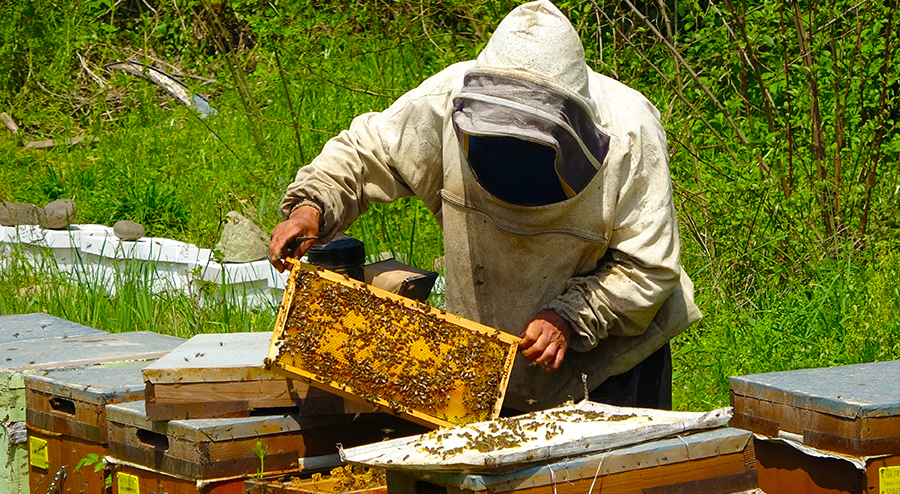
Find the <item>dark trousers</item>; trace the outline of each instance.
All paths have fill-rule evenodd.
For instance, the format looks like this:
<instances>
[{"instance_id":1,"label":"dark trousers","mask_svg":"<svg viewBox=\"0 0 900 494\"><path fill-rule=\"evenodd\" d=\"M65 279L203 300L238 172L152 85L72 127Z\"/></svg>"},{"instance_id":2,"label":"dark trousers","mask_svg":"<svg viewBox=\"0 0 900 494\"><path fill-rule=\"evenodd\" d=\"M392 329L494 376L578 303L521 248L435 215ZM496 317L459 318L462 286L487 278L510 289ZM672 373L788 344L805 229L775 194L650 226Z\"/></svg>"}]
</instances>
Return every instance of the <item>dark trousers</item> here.
<instances>
[{"instance_id":1,"label":"dark trousers","mask_svg":"<svg viewBox=\"0 0 900 494\"><path fill-rule=\"evenodd\" d=\"M629 371L609 378L588 394L590 401L619 406L672 410L672 370L670 345L667 343Z\"/></svg>"}]
</instances>

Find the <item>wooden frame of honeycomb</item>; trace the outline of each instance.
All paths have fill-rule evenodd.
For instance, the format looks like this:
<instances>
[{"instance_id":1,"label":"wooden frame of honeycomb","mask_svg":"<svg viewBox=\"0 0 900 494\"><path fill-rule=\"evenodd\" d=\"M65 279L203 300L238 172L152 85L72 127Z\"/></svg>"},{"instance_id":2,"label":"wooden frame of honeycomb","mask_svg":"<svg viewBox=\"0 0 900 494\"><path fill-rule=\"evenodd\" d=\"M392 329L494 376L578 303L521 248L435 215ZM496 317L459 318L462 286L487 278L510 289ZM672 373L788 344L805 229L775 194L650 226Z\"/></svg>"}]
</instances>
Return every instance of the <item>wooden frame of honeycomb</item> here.
<instances>
[{"instance_id":1,"label":"wooden frame of honeycomb","mask_svg":"<svg viewBox=\"0 0 900 494\"><path fill-rule=\"evenodd\" d=\"M340 274L288 259L292 268L265 364L267 368L346 398L368 404L428 427L446 427L496 418L499 414L520 338L349 278Z\"/></svg>"}]
</instances>

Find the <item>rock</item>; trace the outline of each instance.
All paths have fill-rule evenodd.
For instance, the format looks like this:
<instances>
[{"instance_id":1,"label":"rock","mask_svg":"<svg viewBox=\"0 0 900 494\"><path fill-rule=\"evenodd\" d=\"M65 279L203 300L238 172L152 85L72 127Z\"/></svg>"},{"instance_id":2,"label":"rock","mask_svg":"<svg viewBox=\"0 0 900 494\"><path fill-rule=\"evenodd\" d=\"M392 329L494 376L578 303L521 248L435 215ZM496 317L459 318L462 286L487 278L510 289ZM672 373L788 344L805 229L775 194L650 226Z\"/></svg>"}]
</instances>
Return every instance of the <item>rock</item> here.
<instances>
[{"instance_id":1,"label":"rock","mask_svg":"<svg viewBox=\"0 0 900 494\"><path fill-rule=\"evenodd\" d=\"M145 235L145 229L141 224L127 220L119 220L113 226L113 232L120 240L127 241L136 241Z\"/></svg>"},{"instance_id":2,"label":"rock","mask_svg":"<svg viewBox=\"0 0 900 494\"><path fill-rule=\"evenodd\" d=\"M44 206L40 224L43 228L56 230L67 229L71 224L75 223L77 208L75 202L70 199L58 199Z\"/></svg>"},{"instance_id":3,"label":"rock","mask_svg":"<svg viewBox=\"0 0 900 494\"><path fill-rule=\"evenodd\" d=\"M250 220L235 211L230 211L226 217L220 238L215 248L222 252L224 262L250 262L264 259L268 251L269 238L267 234Z\"/></svg>"},{"instance_id":4,"label":"rock","mask_svg":"<svg viewBox=\"0 0 900 494\"><path fill-rule=\"evenodd\" d=\"M0 225L6 226L29 225L38 225L43 212L41 208L33 204L27 203L0 202Z\"/></svg>"}]
</instances>

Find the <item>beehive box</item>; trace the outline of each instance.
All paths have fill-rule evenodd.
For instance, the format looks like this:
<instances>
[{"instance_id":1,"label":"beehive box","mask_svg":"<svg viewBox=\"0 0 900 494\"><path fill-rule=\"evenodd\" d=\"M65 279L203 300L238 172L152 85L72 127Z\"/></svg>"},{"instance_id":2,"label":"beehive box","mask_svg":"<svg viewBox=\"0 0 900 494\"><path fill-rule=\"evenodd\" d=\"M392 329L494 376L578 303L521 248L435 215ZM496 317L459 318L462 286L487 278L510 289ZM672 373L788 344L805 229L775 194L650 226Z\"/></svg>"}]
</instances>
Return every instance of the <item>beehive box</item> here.
<instances>
[{"instance_id":1,"label":"beehive box","mask_svg":"<svg viewBox=\"0 0 900 494\"><path fill-rule=\"evenodd\" d=\"M146 413L149 420L163 420L249 416L252 410L260 411L268 409L290 407L302 415L316 415L371 412L372 407L359 404L309 386L303 381L292 380L264 369L263 365L272 336L272 332L260 333L232 333L196 335L170 353L147 366L142 372L146 385Z\"/></svg>"},{"instance_id":2,"label":"beehive box","mask_svg":"<svg viewBox=\"0 0 900 494\"><path fill-rule=\"evenodd\" d=\"M731 398L735 413L730 425L753 431L761 436L756 445L760 487L770 494L793 492L860 494L866 492L890 492L890 488L900 490L900 365L900 360L829 368L810 369L736 377L730 378Z\"/></svg>"},{"instance_id":3,"label":"beehive box","mask_svg":"<svg viewBox=\"0 0 900 494\"><path fill-rule=\"evenodd\" d=\"M146 360L113 364L47 371L25 376L26 396L26 421L28 428L30 458L29 469L30 486L33 491L46 492L60 468L65 467L68 477L57 486L60 493L99 492L103 490L105 471L97 471L91 466L77 468L80 462L91 454L106 457L106 416L105 409L107 404L143 399L143 383L141 369L147 364Z\"/></svg>"},{"instance_id":4,"label":"beehive box","mask_svg":"<svg viewBox=\"0 0 900 494\"><path fill-rule=\"evenodd\" d=\"M3 423L4 441L0 443L0 494L28 492L28 469L24 428L26 416L24 374L54 369L133 360L146 360L160 357L181 343L183 339L146 332L110 334L101 332L100 334L42 340L34 340L0 344L0 417L7 418ZM21 424L21 431L9 434L17 424Z\"/></svg>"},{"instance_id":5,"label":"beehive box","mask_svg":"<svg viewBox=\"0 0 900 494\"><path fill-rule=\"evenodd\" d=\"M277 479L252 479L244 482L244 494L387 494L387 488L385 471L381 469L349 465L344 465L332 469L327 473L299 474Z\"/></svg>"},{"instance_id":6,"label":"beehive box","mask_svg":"<svg viewBox=\"0 0 900 494\"><path fill-rule=\"evenodd\" d=\"M266 364L288 376L307 380L310 384L351 399L369 403L423 425L440 427L486 420L498 416L519 340L513 336L322 269L289 260L292 268Z\"/></svg>"},{"instance_id":7,"label":"beehive box","mask_svg":"<svg viewBox=\"0 0 900 494\"><path fill-rule=\"evenodd\" d=\"M542 463L510 472L482 475L457 472L389 469L387 473L388 493L393 494L434 494L439 492L458 494L496 494L505 493L528 494L681 494L686 493L727 494L750 491L757 487L751 432L732 428L722 428L672 438L648 442L633 446Z\"/></svg>"},{"instance_id":8,"label":"beehive box","mask_svg":"<svg viewBox=\"0 0 900 494\"><path fill-rule=\"evenodd\" d=\"M796 437L805 445L826 450L858 456L886 454L900 454L900 360L847 366L770 373L730 378L730 391L734 415L732 425L772 437L787 433Z\"/></svg>"},{"instance_id":9,"label":"beehive box","mask_svg":"<svg viewBox=\"0 0 900 494\"><path fill-rule=\"evenodd\" d=\"M255 452L258 447L265 450L264 471L270 473L300 470L310 463L332 467L340 462L336 443L363 444L380 441L385 437L420 432L406 427L402 420L384 414L342 415L321 416L281 415L162 421L147 420L144 401L106 406L110 456L119 461L192 482L200 482L254 475L262 463Z\"/></svg>"}]
</instances>

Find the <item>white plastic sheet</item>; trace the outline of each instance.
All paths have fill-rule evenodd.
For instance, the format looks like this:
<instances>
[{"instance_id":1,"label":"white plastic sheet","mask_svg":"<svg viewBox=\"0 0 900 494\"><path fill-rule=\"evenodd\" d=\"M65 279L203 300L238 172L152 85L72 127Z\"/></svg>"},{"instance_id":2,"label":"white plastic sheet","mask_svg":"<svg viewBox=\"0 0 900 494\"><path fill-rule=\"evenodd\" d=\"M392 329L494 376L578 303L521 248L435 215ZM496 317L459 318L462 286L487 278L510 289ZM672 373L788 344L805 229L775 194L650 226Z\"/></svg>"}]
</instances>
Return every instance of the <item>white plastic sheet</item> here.
<instances>
[{"instance_id":1,"label":"white plastic sheet","mask_svg":"<svg viewBox=\"0 0 900 494\"><path fill-rule=\"evenodd\" d=\"M731 408L723 408L704 413L692 412L677 412L649 409L617 407L586 401L520 416L435 431L423 435L382 442L339 451L345 461L392 469L486 473L540 461L544 461L623 447L693 430L707 429L723 426L731 417Z\"/></svg>"}]
</instances>

